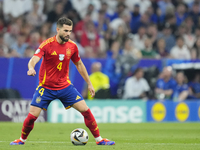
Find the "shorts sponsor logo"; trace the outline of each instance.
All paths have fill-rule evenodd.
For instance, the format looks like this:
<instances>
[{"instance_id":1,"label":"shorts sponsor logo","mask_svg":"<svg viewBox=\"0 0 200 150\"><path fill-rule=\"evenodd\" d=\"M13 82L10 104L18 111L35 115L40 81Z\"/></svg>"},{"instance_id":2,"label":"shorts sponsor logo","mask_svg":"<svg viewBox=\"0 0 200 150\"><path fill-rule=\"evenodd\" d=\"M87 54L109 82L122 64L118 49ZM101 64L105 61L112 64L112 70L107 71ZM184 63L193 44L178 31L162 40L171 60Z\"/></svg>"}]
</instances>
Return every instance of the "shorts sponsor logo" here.
<instances>
[{"instance_id":1,"label":"shorts sponsor logo","mask_svg":"<svg viewBox=\"0 0 200 150\"><path fill-rule=\"evenodd\" d=\"M177 119L177 120L182 122L186 121L189 115L189 109L186 103L179 103L176 107L175 111L175 115Z\"/></svg>"},{"instance_id":2,"label":"shorts sponsor logo","mask_svg":"<svg viewBox=\"0 0 200 150\"><path fill-rule=\"evenodd\" d=\"M166 109L164 105L162 103L158 102L159 103L155 103L152 108L151 111L152 118L156 121L160 122L161 121L165 118L166 114Z\"/></svg>"}]
</instances>

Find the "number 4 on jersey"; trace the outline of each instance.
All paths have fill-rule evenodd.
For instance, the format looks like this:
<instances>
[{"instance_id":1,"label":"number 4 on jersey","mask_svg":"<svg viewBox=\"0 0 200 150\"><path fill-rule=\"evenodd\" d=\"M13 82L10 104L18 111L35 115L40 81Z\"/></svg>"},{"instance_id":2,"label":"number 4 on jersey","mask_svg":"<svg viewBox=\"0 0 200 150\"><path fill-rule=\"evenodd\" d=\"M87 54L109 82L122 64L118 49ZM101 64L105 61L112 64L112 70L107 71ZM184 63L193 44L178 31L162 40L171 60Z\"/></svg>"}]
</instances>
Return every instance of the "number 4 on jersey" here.
<instances>
[{"instance_id":1,"label":"number 4 on jersey","mask_svg":"<svg viewBox=\"0 0 200 150\"><path fill-rule=\"evenodd\" d=\"M62 68L62 62L60 62L57 66L57 68L60 72Z\"/></svg>"}]
</instances>

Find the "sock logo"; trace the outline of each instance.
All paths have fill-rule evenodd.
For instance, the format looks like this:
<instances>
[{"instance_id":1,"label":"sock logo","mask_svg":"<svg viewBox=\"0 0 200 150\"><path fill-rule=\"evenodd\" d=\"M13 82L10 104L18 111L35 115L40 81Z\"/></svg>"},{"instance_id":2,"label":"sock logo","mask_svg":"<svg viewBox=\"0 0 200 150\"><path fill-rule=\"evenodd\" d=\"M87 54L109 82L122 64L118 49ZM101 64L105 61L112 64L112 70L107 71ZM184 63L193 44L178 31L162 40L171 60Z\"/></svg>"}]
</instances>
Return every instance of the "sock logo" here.
<instances>
[{"instance_id":1,"label":"sock logo","mask_svg":"<svg viewBox=\"0 0 200 150\"><path fill-rule=\"evenodd\" d=\"M93 130L96 131L98 130L98 126Z\"/></svg>"},{"instance_id":2,"label":"sock logo","mask_svg":"<svg viewBox=\"0 0 200 150\"><path fill-rule=\"evenodd\" d=\"M95 120L92 124L93 126L98 124L96 122Z\"/></svg>"},{"instance_id":3,"label":"sock logo","mask_svg":"<svg viewBox=\"0 0 200 150\"><path fill-rule=\"evenodd\" d=\"M26 133L22 131L21 133L24 135L26 135Z\"/></svg>"}]
</instances>

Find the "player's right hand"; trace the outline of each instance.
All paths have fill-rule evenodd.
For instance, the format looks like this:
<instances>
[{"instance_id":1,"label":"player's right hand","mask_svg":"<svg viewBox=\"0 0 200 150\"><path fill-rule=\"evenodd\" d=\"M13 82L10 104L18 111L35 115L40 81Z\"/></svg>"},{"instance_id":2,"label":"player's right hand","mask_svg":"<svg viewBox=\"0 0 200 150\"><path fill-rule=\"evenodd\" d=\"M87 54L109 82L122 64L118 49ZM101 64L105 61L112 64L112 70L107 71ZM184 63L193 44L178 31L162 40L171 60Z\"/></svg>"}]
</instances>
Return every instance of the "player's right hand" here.
<instances>
[{"instance_id":1,"label":"player's right hand","mask_svg":"<svg viewBox=\"0 0 200 150\"><path fill-rule=\"evenodd\" d=\"M27 75L31 76L35 76L36 75L36 71L34 69L30 69L27 71Z\"/></svg>"}]
</instances>

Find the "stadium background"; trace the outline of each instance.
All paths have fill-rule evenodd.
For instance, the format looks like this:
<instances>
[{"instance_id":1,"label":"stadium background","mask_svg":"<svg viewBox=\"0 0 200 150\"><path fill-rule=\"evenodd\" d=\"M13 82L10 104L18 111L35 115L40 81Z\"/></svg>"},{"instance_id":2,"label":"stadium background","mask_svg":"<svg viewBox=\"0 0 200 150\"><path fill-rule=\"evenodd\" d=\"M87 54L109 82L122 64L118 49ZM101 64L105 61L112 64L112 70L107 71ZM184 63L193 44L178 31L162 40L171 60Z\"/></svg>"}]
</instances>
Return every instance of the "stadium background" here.
<instances>
[{"instance_id":1,"label":"stadium background","mask_svg":"<svg viewBox=\"0 0 200 150\"><path fill-rule=\"evenodd\" d=\"M95 116L98 122L126 123L127 122L137 123L151 121L176 121L174 122L200 121L200 104L198 97L194 99L187 99L182 102L175 102L171 99L165 100L158 100L155 93L156 81L165 66L172 66L174 78L177 71L183 71L187 79L187 83L193 81L194 77L199 74L200 64L199 66L200 50L200 23L199 19L200 13L200 4L199 0L138 0L134 1L130 0L111 0L109 1L99 0L24 0L1 0L0 4L0 93L1 99L0 103L1 109L0 116L0 121L7 121L22 122L28 111L28 106L38 82L38 75L34 78L26 75L28 61L43 40L55 35L56 31L56 22L59 17L65 16L73 20L74 26L71 38L77 43L81 57L90 75L91 73L91 64L99 61L102 65L102 72L106 74L110 78L111 96L107 99L96 99L87 102L92 109ZM122 98L124 85L127 78L131 76L137 67L141 67L144 71L144 78L148 81L150 88L150 96L145 99L127 100ZM62 122L67 122L74 123L83 122L83 120L74 110L64 111L59 102L55 101L50 106L48 112L43 112L37 121ZM74 65L70 63L70 79L81 94L85 87L85 83L77 71ZM174 49L177 49L177 40L181 37L183 38L184 52L177 56ZM36 71L39 71L40 62L36 67Z\"/></svg>"}]
</instances>

